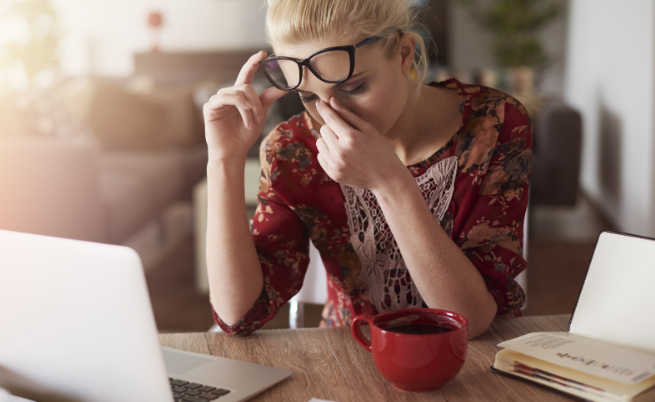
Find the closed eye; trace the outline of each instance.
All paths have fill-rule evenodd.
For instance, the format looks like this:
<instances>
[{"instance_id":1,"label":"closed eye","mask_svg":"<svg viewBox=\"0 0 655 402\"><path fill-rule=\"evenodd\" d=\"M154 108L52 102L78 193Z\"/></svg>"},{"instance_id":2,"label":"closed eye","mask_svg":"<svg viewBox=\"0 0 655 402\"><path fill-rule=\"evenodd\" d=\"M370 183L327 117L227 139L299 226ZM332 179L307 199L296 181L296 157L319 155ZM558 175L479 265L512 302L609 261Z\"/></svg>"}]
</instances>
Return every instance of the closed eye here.
<instances>
[{"instance_id":1,"label":"closed eye","mask_svg":"<svg viewBox=\"0 0 655 402\"><path fill-rule=\"evenodd\" d=\"M314 94L308 97L306 97L299 93L299 96L302 102L304 103L308 103L316 101L318 97Z\"/></svg>"},{"instance_id":2,"label":"closed eye","mask_svg":"<svg viewBox=\"0 0 655 402\"><path fill-rule=\"evenodd\" d=\"M360 94L364 92L366 88L365 83L363 83L356 88L350 91L344 89L343 91L346 95L350 96L354 96ZM299 91L299 96L302 102L304 103L308 103L315 102L318 98L318 96L314 94L308 97L304 96Z\"/></svg>"},{"instance_id":3,"label":"closed eye","mask_svg":"<svg viewBox=\"0 0 655 402\"><path fill-rule=\"evenodd\" d=\"M348 95L351 96L360 94L364 92L366 88L365 85L365 83L362 83L356 88L350 91L344 89L343 92Z\"/></svg>"}]
</instances>

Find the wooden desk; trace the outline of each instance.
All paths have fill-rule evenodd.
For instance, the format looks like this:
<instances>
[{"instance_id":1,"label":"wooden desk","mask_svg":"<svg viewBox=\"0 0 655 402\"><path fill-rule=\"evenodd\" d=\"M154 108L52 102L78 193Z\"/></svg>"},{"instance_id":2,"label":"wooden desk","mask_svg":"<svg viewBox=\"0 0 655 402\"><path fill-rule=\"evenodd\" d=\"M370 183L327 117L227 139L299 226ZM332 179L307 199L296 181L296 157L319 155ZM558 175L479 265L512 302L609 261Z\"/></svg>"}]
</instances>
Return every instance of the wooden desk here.
<instances>
[{"instance_id":1,"label":"wooden desk","mask_svg":"<svg viewBox=\"0 0 655 402\"><path fill-rule=\"evenodd\" d=\"M493 363L498 343L530 332L541 331L566 331L569 315L556 315L502 319L496 320L484 334L469 342L466 363L456 378L437 391L426 393L413 393L399 390L380 375L375 366L371 354L358 345L351 337L350 328L278 330L263 330L246 337L229 336L223 333L192 333L159 335L162 345L198 353L208 354L288 369L295 373L286 380L252 399L252 401L308 402L313 397L339 402L356 401L518 401L571 401L567 397L544 388L490 372L489 368Z\"/></svg>"}]
</instances>

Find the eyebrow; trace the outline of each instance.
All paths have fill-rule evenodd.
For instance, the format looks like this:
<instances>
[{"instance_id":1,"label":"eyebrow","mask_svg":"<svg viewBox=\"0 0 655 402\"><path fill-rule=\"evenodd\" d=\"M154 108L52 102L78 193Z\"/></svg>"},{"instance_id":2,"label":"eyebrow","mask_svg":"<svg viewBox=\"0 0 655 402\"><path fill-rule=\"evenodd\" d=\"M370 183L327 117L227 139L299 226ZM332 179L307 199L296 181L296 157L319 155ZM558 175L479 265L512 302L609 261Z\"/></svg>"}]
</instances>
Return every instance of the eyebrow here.
<instances>
[{"instance_id":1,"label":"eyebrow","mask_svg":"<svg viewBox=\"0 0 655 402\"><path fill-rule=\"evenodd\" d=\"M357 73L352 75L349 79L349 80L357 77L365 73L367 70ZM331 88L332 89L334 89L342 85L347 83L347 81L345 81L343 82L334 84ZM300 93L301 92L308 92L310 91L306 91L298 90L297 88L290 91L292 91Z\"/></svg>"}]
</instances>

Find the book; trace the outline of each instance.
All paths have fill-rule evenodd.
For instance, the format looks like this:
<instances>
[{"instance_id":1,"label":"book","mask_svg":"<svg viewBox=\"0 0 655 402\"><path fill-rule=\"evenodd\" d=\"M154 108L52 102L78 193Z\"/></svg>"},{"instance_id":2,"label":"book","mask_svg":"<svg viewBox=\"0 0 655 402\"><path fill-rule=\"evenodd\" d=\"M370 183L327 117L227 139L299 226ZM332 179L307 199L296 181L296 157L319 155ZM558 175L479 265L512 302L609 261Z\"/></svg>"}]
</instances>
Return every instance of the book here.
<instances>
[{"instance_id":1,"label":"book","mask_svg":"<svg viewBox=\"0 0 655 402\"><path fill-rule=\"evenodd\" d=\"M533 332L497 345L503 349L496 354L493 371L540 384L581 399L604 402L609 401L655 402L655 239L603 230L598 238L585 279L568 326L568 332Z\"/></svg>"}]
</instances>

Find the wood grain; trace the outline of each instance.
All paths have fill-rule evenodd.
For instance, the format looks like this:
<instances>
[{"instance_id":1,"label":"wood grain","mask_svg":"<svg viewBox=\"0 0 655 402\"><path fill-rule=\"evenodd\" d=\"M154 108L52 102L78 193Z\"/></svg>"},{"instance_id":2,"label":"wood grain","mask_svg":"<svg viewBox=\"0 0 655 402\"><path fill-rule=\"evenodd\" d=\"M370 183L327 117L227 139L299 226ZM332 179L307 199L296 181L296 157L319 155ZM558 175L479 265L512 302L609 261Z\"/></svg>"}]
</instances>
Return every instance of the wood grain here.
<instances>
[{"instance_id":1,"label":"wood grain","mask_svg":"<svg viewBox=\"0 0 655 402\"><path fill-rule=\"evenodd\" d=\"M161 345L177 349L189 351L197 353L208 354L213 354L218 356L222 356L219 354L215 354L209 349L205 333L179 333L175 334L159 335L160 343Z\"/></svg>"},{"instance_id":2,"label":"wood grain","mask_svg":"<svg viewBox=\"0 0 655 402\"><path fill-rule=\"evenodd\" d=\"M162 345L199 353L203 353L288 369L294 373L290 378L252 399L253 402L267 401L274 402L307 402L313 397L338 402L353 401L371 402L386 401L413 402L430 401L569 401L569 398L548 389L490 372L500 342L531 332L542 331L566 331L569 315L527 317L508 319L497 319L485 333L469 342L466 362L459 375L440 390L426 393L415 393L398 390L377 371L370 353L362 348L352 339L349 328L282 330L262 330L245 337L230 336L223 333L192 333L159 335Z\"/></svg>"}]
</instances>

